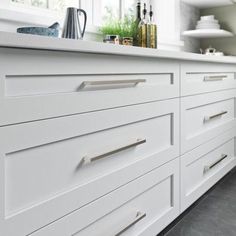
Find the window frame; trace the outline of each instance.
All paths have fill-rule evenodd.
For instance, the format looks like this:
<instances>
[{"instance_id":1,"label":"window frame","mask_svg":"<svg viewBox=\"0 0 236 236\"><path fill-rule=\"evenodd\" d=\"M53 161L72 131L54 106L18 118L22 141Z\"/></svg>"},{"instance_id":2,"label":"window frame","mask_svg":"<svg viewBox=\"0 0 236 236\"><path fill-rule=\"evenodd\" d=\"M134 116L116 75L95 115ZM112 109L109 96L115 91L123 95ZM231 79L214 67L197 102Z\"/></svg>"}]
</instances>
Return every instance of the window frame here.
<instances>
[{"instance_id":1,"label":"window frame","mask_svg":"<svg viewBox=\"0 0 236 236\"><path fill-rule=\"evenodd\" d=\"M62 26L64 19L64 15L61 14L49 9L40 8L40 12L37 7L30 6L26 6L19 4L11 2L11 0L0 0L2 1L0 9L0 20L10 21L14 22L30 24L35 24L45 26L49 25L55 21L59 21ZM96 9L101 9L101 0L78 0L78 4L79 8L83 8L90 13L88 19L88 32L96 33L97 29L101 24L101 10L100 12ZM124 4L125 0L119 0L119 7L120 5L119 14L120 19L124 14ZM99 24L96 23L99 22Z\"/></svg>"},{"instance_id":2,"label":"window frame","mask_svg":"<svg viewBox=\"0 0 236 236\"><path fill-rule=\"evenodd\" d=\"M35 7L26 7L16 3L16 4L11 2L11 0L0 0L4 2L1 4L0 13L0 20L4 20L2 21L17 23L17 24L22 23L29 25L38 25L47 26L56 21L60 18L59 14L52 14L52 11L51 11L47 9L41 9L40 11Z\"/></svg>"},{"instance_id":3,"label":"window frame","mask_svg":"<svg viewBox=\"0 0 236 236\"><path fill-rule=\"evenodd\" d=\"M32 6L26 6L22 4L22 5L18 3L11 2L11 0L0 0L3 1L3 6L2 8L4 9L21 13L29 14L33 14L48 17L52 16L56 16L60 15L55 12L57 11L53 11L49 9L40 8L40 11L38 10L39 8Z\"/></svg>"},{"instance_id":4,"label":"window frame","mask_svg":"<svg viewBox=\"0 0 236 236\"><path fill-rule=\"evenodd\" d=\"M43 9L43 8L39 11L37 7L26 6L19 4L11 2L11 0L0 0L2 1L0 9L0 23L4 23L4 22L12 24L17 26L22 25L24 24L25 26L30 25L50 26L53 22L59 22L62 28L64 22L65 14L61 14L49 9ZM98 27L93 26L92 23L92 14L90 14L90 18L88 20L87 32L92 33L97 33L98 31ZM84 8L84 6L86 7L85 11L91 11L92 13L93 8L89 10L89 2L94 1L92 0L78 0L79 6L80 7Z\"/></svg>"},{"instance_id":5,"label":"window frame","mask_svg":"<svg viewBox=\"0 0 236 236\"><path fill-rule=\"evenodd\" d=\"M3 1L0 8L0 25L3 25L3 28L8 31L15 31L17 27L26 26L38 26L36 25L44 26L48 26L55 22L59 22L62 29L64 22L65 14L62 15L58 14L51 10L47 9L42 9L39 11L37 7L32 7L28 6L26 7L16 3L12 3L11 0L0 0ZM101 12L98 13L97 9L101 9L101 5L99 6L101 3L101 0L78 0L80 9L82 8L89 13L88 16L88 20L86 30L87 34L87 38L95 40L100 39L101 35L99 31L99 27L101 26ZM121 11L120 16L122 16L122 12L124 12L124 4L125 0L120 0ZM142 0L140 1L149 3L152 0ZM98 21L100 24L97 24Z\"/></svg>"}]
</instances>

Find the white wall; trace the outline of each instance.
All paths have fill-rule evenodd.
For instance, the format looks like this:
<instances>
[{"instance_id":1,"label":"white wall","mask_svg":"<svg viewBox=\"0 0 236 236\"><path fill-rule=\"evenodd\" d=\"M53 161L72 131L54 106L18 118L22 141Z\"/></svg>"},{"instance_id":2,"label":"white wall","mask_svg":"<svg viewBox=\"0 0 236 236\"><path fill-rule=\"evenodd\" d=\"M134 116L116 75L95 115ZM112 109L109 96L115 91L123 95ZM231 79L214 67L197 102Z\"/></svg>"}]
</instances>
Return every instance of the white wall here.
<instances>
[{"instance_id":1,"label":"white wall","mask_svg":"<svg viewBox=\"0 0 236 236\"><path fill-rule=\"evenodd\" d=\"M196 22L199 20L200 16L200 10L197 8L182 2L180 4L181 13L180 11L180 23L181 21L180 32L182 32L187 30L191 30L195 29L196 25ZM199 53L200 45L200 40L181 36L181 40L184 41L184 45L182 49L184 51L190 52L194 52Z\"/></svg>"},{"instance_id":2,"label":"white wall","mask_svg":"<svg viewBox=\"0 0 236 236\"><path fill-rule=\"evenodd\" d=\"M180 0L151 0L151 4L153 5L155 16L155 20L157 24L158 28L158 36L159 48L162 49L167 49L180 50L183 45L183 43L180 38Z\"/></svg>"}]
</instances>

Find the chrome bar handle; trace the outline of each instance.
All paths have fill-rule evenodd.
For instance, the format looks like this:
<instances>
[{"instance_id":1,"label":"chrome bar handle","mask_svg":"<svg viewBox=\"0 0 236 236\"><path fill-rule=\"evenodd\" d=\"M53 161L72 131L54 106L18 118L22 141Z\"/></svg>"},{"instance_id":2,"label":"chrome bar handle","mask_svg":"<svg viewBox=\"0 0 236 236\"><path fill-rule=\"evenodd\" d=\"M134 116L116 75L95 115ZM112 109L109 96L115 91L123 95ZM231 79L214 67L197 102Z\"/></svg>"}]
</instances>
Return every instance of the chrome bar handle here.
<instances>
[{"instance_id":1,"label":"chrome bar handle","mask_svg":"<svg viewBox=\"0 0 236 236\"><path fill-rule=\"evenodd\" d=\"M204 118L204 122L208 121L213 119L224 115L228 113L228 111L223 111L219 113L211 116L205 116Z\"/></svg>"},{"instance_id":2,"label":"chrome bar handle","mask_svg":"<svg viewBox=\"0 0 236 236\"><path fill-rule=\"evenodd\" d=\"M216 166L228 157L228 155L224 154L222 154L221 158L211 165L209 166L205 166L204 169L204 173L208 172L210 170Z\"/></svg>"},{"instance_id":3,"label":"chrome bar handle","mask_svg":"<svg viewBox=\"0 0 236 236\"><path fill-rule=\"evenodd\" d=\"M146 213L137 212L137 214L135 220L129 224L123 229L119 232L114 235L115 236L119 236L129 229L130 228L136 224L144 218L146 217Z\"/></svg>"},{"instance_id":4,"label":"chrome bar handle","mask_svg":"<svg viewBox=\"0 0 236 236\"><path fill-rule=\"evenodd\" d=\"M81 86L78 88L82 90L83 89L87 87L88 86L102 86L115 85L130 84L134 84L135 86L140 83L144 83L147 81L144 79L136 79L132 80L115 80L99 81L86 81L82 82Z\"/></svg>"},{"instance_id":5,"label":"chrome bar handle","mask_svg":"<svg viewBox=\"0 0 236 236\"><path fill-rule=\"evenodd\" d=\"M214 81L222 81L223 79L227 79L227 76L225 75L222 75L218 76L205 76L204 79L205 82Z\"/></svg>"},{"instance_id":6,"label":"chrome bar handle","mask_svg":"<svg viewBox=\"0 0 236 236\"><path fill-rule=\"evenodd\" d=\"M120 152L140 145L146 143L146 139L137 139L136 141L125 146L120 147L114 150L112 150L108 152L91 157L86 156L84 157L83 158L83 163L91 163L99 160L112 155Z\"/></svg>"}]
</instances>

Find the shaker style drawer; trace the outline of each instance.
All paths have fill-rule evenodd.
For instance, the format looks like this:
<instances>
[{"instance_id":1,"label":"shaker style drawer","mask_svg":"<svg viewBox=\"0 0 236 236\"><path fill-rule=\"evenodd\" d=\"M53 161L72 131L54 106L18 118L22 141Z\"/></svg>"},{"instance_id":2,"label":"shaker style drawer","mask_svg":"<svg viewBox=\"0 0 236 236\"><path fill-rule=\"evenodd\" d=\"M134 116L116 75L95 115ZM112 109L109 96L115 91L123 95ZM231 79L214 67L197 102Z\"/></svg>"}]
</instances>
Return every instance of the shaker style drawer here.
<instances>
[{"instance_id":1,"label":"shaker style drawer","mask_svg":"<svg viewBox=\"0 0 236 236\"><path fill-rule=\"evenodd\" d=\"M235 125L235 102L236 90L228 90L230 91L217 92L205 95L199 95L192 97L181 98L181 139L182 143L181 145L182 149L181 152L184 153L202 144L211 139Z\"/></svg>"},{"instance_id":2,"label":"shaker style drawer","mask_svg":"<svg viewBox=\"0 0 236 236\"><path fill-rule=\"evenodd\" d=\"M176 217L178 216L179 212L179 160L177 159L155 170L120 188L96 201L65 217L29 236L32 236L104 236L113 236L117 235L132 236L155 236Z\"/></svg>"},{"instance_id":3,"label":"shaker style drawer","mask_svg":"<svg viewBox=\"0 0 236 236\"><path fill-rule=\"evenodd\" d=\"M6 186L1 191L7 196L4 203L6 227L6 235L10 236L15 235L12 230L19 236L28 234L45 225L52 222L94 200L108 193L163 164L179 156L179 105L179 99L158 102L78 115L8 126L0 128L1 150L1 159L4 160L4 165L0 165L0 172L5 173L5 177L0 186Z\"/></svg>"},{"instance_id":4,"label":"shaker style drawer","mask_svg":"<svg viewBox=\"0 0 236 236\"><path fill-rule=\"evenodd\" d=\"M235 65L216 64L210 63L199 63L193 62L186 63L188 62L182 64L181 71L181 95L184 96L203 93L229 89L236 88L236 72Z\"/></svg>"},{"instance_id":5,"label":"shaker style drawer","mask_svg":"<svg viewBox=\"0 0 236 236\"><path fill-rule=\"evenodd\" d=\"M235 158L235 147L236 143L235 134L235 127L231 131L227 131L216 138L208 142L191 152L181 157L181 184L182 188L181 193L181 210L184 211L188 207L200 197L235 166L236 163Z\"/></svg>"},{"instance_id":6,"label":"shaker style drawer","mask_svg":"<svg viewBox=\"0 0 236 236\"><path fill-rule=\"evenodd\" d=\"M124 106L149 102L171 98L179 97L179 66L177 62L137 57L138 58L90 54L40 51L5 49L0 49L0 64L1 68L0 87L3 91L4 96L0 98L1 113L0 120L0 126L63 116L107 109Z\"/></svg>"}]
</instances>

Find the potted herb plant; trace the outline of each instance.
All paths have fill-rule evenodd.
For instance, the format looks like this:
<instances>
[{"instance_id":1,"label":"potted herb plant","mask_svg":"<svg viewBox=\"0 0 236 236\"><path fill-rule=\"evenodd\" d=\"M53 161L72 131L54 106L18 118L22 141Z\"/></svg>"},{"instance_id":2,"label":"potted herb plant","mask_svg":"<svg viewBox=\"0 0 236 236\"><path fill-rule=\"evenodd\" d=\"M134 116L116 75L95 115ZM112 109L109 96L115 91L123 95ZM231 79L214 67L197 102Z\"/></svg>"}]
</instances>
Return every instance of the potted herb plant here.
<instances>
[{"instance_id":1,"label":"potted herb plant","mask_svg":"<svg viewBox=\"0 0 236 236\"><path fill-rule=\"evenodd\" d=\"M119 40L121 44L126 45L133 45L133 38L136 37L137 33L137 26L135 18L132 16L125 15L123 19L119 19L111 18L107 19L102 27L101 26L100 31L104 36L104 41L106 42L113 43L117 43L116 39L117 40Z\"/></svg>"}]
</instances>

